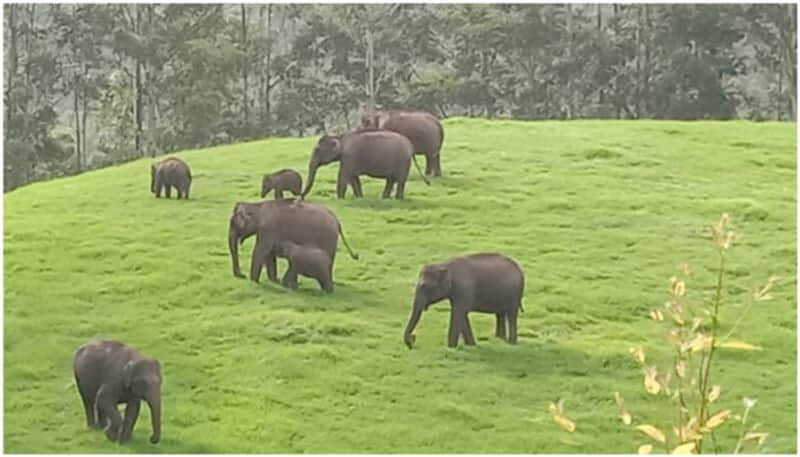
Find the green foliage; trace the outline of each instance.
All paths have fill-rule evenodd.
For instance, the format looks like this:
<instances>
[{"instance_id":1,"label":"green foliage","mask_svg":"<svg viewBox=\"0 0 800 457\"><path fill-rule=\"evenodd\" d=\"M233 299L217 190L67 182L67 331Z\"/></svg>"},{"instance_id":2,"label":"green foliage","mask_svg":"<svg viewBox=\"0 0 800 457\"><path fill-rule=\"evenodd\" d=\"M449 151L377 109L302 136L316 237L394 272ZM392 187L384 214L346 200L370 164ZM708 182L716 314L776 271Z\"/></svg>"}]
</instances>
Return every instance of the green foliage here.
<instances>
[{"instance_id":1,"label":"green foliage","mask_svg":"<svg viewBox=\"0 0 800 457\"><path fill-rule=\"evenodd\" d=\"M156 199L149 193L148 159L81 175L32 185L5 194L4 272L4 451L14 453L257 453L629 453L631 432L612 418L617 410L610 393L619 391L638 420L658 416L662 406L649 403L629 348L664 334L640 319L665 298L674 266L691 259L697 284L713 283L716 264L708 259L706 222L726 210L739 215L736 228L745 233L725 267L734 280L725 284L725 303L720 309L721 335L727 334L767 271L783 278L773 299L753 309L732 336L764 347L760 352L719 351L713 369L727 380L716 407L740 411L742 396L759 395L749 419L771 433L763 451L796 454L796 125L779 123L626 121L522 122L453 118L445 121L444 176L427 187L412 173L404 201L379 199L382 182L365 177L363 200L335 200L335 166L320 170L313 199L332 208L341 220L349 242L362 258L356 262L339 252L335 268L336 292L328 297L303 277L298 292L232 278L226 243L227 222L235 200L258 201L261 174L285 167L304 170L316 138L276 139L177 153L191 165L194 177L191 201ZM527 276L519 344L512 347L494 338L494 316L471 315L478 346L446 349L447 303L436 304L422 317L411 352L401 342L420 266L474 251L500 251L518 259ZM149 445L149 412L144 408L130 446L111 445L100 433L86 429L80 400L72 381L71 360L75 348L92 337L119 338L160 359L164 373L164 426L162 443ZM563 411L577 426L577 432L563 438L553 431L547 404L566 398ZM716 437L722 449L732 449L740 436L736 427L721 427ZM247 269L252 240L244 244L242 266ZM647 357L668 357L656 346ZM693 287L692 291L705 297L710 291Z\"/></svg>"}]
</instances>

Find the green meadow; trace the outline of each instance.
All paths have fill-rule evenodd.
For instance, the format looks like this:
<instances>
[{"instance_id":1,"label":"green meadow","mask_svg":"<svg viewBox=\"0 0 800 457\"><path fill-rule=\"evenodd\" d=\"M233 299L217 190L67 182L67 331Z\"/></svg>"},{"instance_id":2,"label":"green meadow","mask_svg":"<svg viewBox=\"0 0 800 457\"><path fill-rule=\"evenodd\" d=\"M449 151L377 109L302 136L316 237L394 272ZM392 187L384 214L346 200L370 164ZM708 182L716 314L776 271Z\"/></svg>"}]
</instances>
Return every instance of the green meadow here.
<instances>
[{"instance_id":1,"label":"green meadow","mask_svg":"<svg viewBox=\"0 0 800 457\"><path fill-rule=\"evenodd\" d=\"M643 345L650 360L668 357L663 328L647 316L669 298L670 278L685 261L695 270L687 294L697 300L711 298L717 257L707 229L726 211L743 238L729 253L721 316L725 334L750 303L752 289L775 274L782 278L772 300L755 304L731 337L764 347L758 352L720 350L711 382L723 386L717 407L742 411L742 397L758 399L750 419L770 434L765 451L795 454L797 433L796 196L796 125L787 123L613 121L527 122L455 118L444 121L443 177L426 186L412 167L404 201L379 198L384 182L364 177L364 199L335 199L336 163L320 169L309 200L332 207L360 261L339 252L335 268L336 292L324 295L313 280L301 277L299 291L289 291L262 278L260 285L233 277L226 242L228 220L235 201L258 201L262 174L289 166L304 174L316 138L268 140L176 153L190 164L194 176L190 201L156 199L149 192L149 159L24 187L4 195L4 451L13 453L633 453L648 438L620 422L612 393L621 392L635 423L664 424L666 401L646 394L640 369L627 350ZM419 322L416 348L408 350L402 340L419 270L424 264L478 251L498 251L515 258L527 274L518 346L494 338L494 315L470 314L477 347L446 348L449 304L434 304ZM87 427L71 369L75 348L95 337L121 340L160 360L164 373L162 442L151 446L149 411L144 404L131 443L119 446ZM560 399L578 430L568 434L552 421L547 405ZM715 436L721 450L732 451L740 428L732 421L720 427ZM242 270L248 271L253 238L242 246Z\"/></svg>"}]
</instances>

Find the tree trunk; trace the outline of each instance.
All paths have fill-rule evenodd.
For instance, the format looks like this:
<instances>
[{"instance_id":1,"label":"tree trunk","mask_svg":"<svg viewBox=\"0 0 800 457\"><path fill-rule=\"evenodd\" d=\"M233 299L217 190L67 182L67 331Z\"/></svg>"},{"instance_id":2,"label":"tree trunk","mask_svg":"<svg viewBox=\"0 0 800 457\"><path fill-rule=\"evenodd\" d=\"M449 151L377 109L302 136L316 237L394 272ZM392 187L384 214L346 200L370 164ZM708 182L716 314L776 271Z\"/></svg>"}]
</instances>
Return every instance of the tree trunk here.
<instances>
[{"instance_id":1,"label":"tree trunk","mask_svg":"<svg viewBox=\"0 0 800 457\"><path fill-rule=\"evenodd\" d=\"M143 99L142 94L142 64L141 59L137 56L135 63L135 119L136 123L135 142L135 148L137 156L143 157L142 142L142 123L143 119L142 112L142 103ZM141 32L141 4L135 4L136 14L135 33L140 34Z\"/></svg>"},{"instance_id":2,"label":"tree trunk","mask_svg":"<svg viewBox=\"0 0 800 457\"><path fill-rule=\"evenodd\" d=\"M249 138L250 130L249 108L248 93L248 63L249 57L248 53L247 30L247 18L245 4L240 4L241 18L241 32L242 50L245 56L242 63L243 95L244 131L245 137Z\"/></svg>"},{"instance_id":3,"label":"tree trunk","mask_svg":"<svg viewBox=\"0 0 800 457\"><path fill-rule=\"evenodd\" d=\"M17 46L18 40L16 22L16 16L17 6L10 3L7 7L9 10L8 20L9 38L8 64L5 83L6 87L5 98L5 126L6 130L9 128L11 115L16 113L16 105L12 97L14 87L15 77L18 70L18 50Z\"/></svg>"},{"instance_id":4,"label":"tree trunk","mask_svg":"<svg viewBox=\"0 0 800 457\"><path fill-rule=\"evenodd\" d=\"M265 115L267 123L266 133L271 136L272 132L271 115L271 109L270 96L272 87L271 74L272 35L271 33L272 9L272 5L271 3L267 5L267 20L266 24L267 30L267 41L266 72L266 78L267 84L264 97L265 97Z\"/></svg>"},{"instance_id":5,"label":"tree trunk","mask_svg":"<svg viewBox=\"0 0 800 457\"><path fill-rule=\"evenodd\" d=\"M573 50L573 38L572 15L572 5L568 3L565 5L566 9L566 28L568 37L567 56L567 62L572 66ZM573 95L572 84L572 78L568 76L566 88L567 88L565 100L566 104L565 103L566 119L572 119L572 99Z\"/></svg>"},{"instance_id":6,"label":"tree trunk","mask_svg":"<svg viewBox=\"0 0 800 457\"><path fill-rule=\"evenodd\" d=\"M83 165L85 167L87 160L87 152L86 144L87 138L86 129L88 113L88 97L85 84L82 91L82 109L81 132L81 146ZM88 72L88 66L87 69Z\"/></svg>"},{"instance_id":7,"label":"tree trunk","mask_svg":"<svg viewBox=\"0 0 800 457\"><path fill-rule=\"evenodd\" d=\"M373 60L374 56L373 51L373 38L371 29L368 26L366 33L366 43L367 47L366 52L366 63L368 72L368 79L366 84L368 97L367 106L367 112L371 114L374 113L375 107L374 80L373 81L374 73L374 67Z\"/></svg>"},{"instance_id":8,"label":"tree trunk","mask_svg":"<svg viewBox=\"0 0 800 457\"><path fill-rule=\"evenodd\" d=\"M602 11L601 13L602 4L598 3L596 6L596 14L597 28L598 30L602 30Z\"/></svg>"},{"instance_id":9,"label":"tree trunk","mask_svg":"<svg viewBox=\"0 0 800 457\"><path fill-rule=\"evenodd\" d=\"M75 139L74 143L76 155L76 169L79 173L81 169L81 133L80 122L79 99L79 78L76 73L73 79L73 109L74 117Z\"/></svg>"}]
</instances>

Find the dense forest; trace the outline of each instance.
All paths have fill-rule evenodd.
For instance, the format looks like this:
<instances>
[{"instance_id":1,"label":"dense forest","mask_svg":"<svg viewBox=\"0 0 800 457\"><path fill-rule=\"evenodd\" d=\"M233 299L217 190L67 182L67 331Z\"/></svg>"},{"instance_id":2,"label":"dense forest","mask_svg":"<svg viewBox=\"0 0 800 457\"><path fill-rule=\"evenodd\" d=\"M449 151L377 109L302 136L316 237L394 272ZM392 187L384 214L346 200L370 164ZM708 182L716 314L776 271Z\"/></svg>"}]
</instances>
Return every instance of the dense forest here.
<instances>
[{"instance_id":1,"label":"dense forest","mask_svg":"<svg viewBox=\"0 0 800 457\"><path fill-rule=\"evenodd\" d=\"M309 135L352 129L364 111L375 108L412 107L428 110L440 116L473 116L537 120L591 118L638 119L708 119L795 120L796 105L796 6L792 4L757 5L487 4L384 4L362 5L238 4L211 5L165 4L4 4L4 191L32 182L170 151L275 136Z\"/></svg>"}]
</instances>

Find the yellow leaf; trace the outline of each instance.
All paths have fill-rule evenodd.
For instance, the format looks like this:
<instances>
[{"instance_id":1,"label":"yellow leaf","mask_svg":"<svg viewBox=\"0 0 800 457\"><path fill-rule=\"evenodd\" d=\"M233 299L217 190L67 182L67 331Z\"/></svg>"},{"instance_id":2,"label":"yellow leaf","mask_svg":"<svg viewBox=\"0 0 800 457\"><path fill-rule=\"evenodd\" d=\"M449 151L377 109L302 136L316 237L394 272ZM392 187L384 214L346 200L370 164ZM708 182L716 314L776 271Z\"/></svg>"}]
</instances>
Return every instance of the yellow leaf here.
<instances>
[{"instance_id":1,"label":"yellow leaf","mask_svg":"<svg viewBox=\"0 0 800 457\"><path fill-rule=\"evenodd\" d=\"M650 316L652 320L659 321L663 321L663 315L660 310L656 309L650 312Z\"/></svg>"},{"instance_id":2,"label":"yellow leaf","mask_svg":"<svg viewBox=\"0 0 800 457\"><path fill-rule=\"evenodd\" d=\"M695 448L695 443L693 442L689 442L680 445L673 449L672 454L680 454L682 455L691 454L692 452Z\"/></svg>"},{"instance_id":3,"label":"yellow leaf","mask_svg":"<svg viewBox=\"0 0 800 457\"><path fill-rule=\"evenodd\" d=\"M653 439L661 443L665 443L665 436L663 432L657 428L653 426L648 424L643 424L645 425L640 425L635 428L639 430L646 434Z\"/></svg>"},{"instance_id":4,"label":"yellow leaf","mask_svg":"<svg viewBox=\"0 0 800 457\"><path fill-rule=\"evenodd\" d=\"M685 351L690 350L694 352L708 348L711 344L712 338L701 334L692 340L686 343L682 348Z\"/></svg>"},{"instance_id":5,"label":"yellow leaf","mask_svg":"<svg viewBox=\"0 0 800 457\"><path fill-rule=\"evenodd\" d=\"M630 425L632 420L630 413L626 409L624 405L624 401L618 391L614 393L615 400L617 404L619 409L619 413L622 421L625 425Z\"/></svg>"},{"instance_id":6,"label":"yellow leaf","mask_svg":"<svg viewBox=\"0 0 800 457\"><path fill-rule=\"evenodd\" d=\"M716 347L720 348L733 349L746 350L750 351L757 350L762 350L762 348L758 346L755 346L745 342L732 340L717 343Z\"/></svg>"},{"instance_id":7,"label":"yellow leaf","mask_svg":"<svg viewBox=\"0 0 800 457\"><path fill-rule=\"evenodd\" d=\"M557 414L553 414L553 420L565 430L569 432L574 432L576 428L575 423L570 420L564 416Z\"/></svg>"},{"instance_id":8,"label":"yellow leaf","mask_svg":"<svg viewBox=\"0 0 800 457\"><path fill-rule=\"evenodd\" d=\"M638 454L640 455L644 455L649 454L652 452L653 446L650 444L643 444L645 445L641 445L638 449Z\"/></svg>"},{"instance_id":9,"label":"yellow leaf","mask_svg":"<svg viewBox=\"0 0 800 457\"><path fill-rule=\"evenodd\" d=\"M638 363L643 364L644 364L645 360L645 355L642 349L640 348L631 348L630 347L629 352Z\"/></svg>"},{"instance_id":10,"label":"yellow leaf","mask_svg":"<svg viewBox=\"0 0 800 457\"><path fill-rule=\"evenodd\" d=\"M724 410L717 413L712 416L707 420L705 425L708 429L712 429L718 426L723 424L731 414L731 410Z\"/></svg>"},{"instance_id":11,"label":"yellow leaf","mask_svg":"<svg viewBox=\"0 0 800 457\"><path fill-rule=\"evenodd\" d=\"M661 389L661 386L656 379L656 369L653 367L649 367L644 370L645 375L644 380L645 389L649 393L655 395L659 393Z\"/></svg>"},{"instance_id":12,"label":"yellow leaf","mask_svg":"<svg viewBox=\"0 0 800 457\"><path fill-rule=\"evenodd\" d=\"M674 296L679 297L683 296L685 293L685 283L682 281L675 281L672 288L672 292Z\"/></svg>"},{"instance_id":13,"label":"yellow leaf","mask_svg":"<svg viewBox=\"0 0 800 457\"><path fill-rule=\"evenodd\" d=\"M757 440L758 444L762 445L765 440L769 435L769 433L763 432L749 432L743 437L743 441L746 441Z\"/></svg>"},{"instance_id":14,"label":"yellow leaf","mask_svg":"<svg viewBox=\"0 0 800 457\"><path fill-rule=\"evenodd\" d=\"M719 385L714 385L708 395L708 399L710 403L712 403L718 399L720 395L721 391L721 386Z\"/></svg>"},{"instance_id":15,"label":"yellow leaf","mask_svg":"<svg viewBox=\"0 0 800 457\"><path fill-rule=\"evenodd\" d=\"M692 270L690 264L686 262L684 262L678 265L678 269L686 275L689 276L693 275L692 274Z\"/></svg>"},{"instance_id":16,"label":"yellow leaf","mask_svg":"<svg viewBox=\"0 0 800 457\"><path fill-rule=\"evenodd\" d=\"M551 414L557 414L558 412L557 406L552 402L550 402L548 409Z\"/></svg>"},{"instance_id":17,"label":"yellow leaf","mask_svg":"<svg viewBox=\"0 0 800 457\"><path fill-rule=\"evenodd\" d=\"M678 377L681 378L685 378L686 372L686 363L682 360L676 363L675 367L675 371Z\"/></svg>"}]
</instances>

